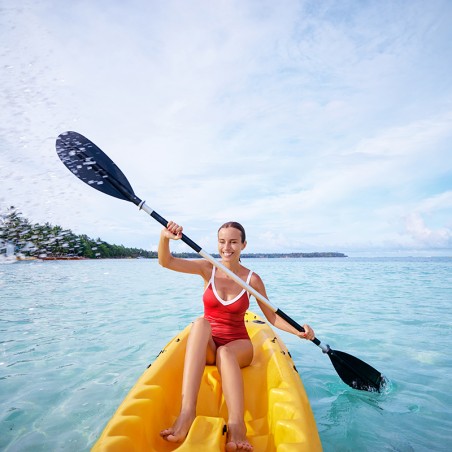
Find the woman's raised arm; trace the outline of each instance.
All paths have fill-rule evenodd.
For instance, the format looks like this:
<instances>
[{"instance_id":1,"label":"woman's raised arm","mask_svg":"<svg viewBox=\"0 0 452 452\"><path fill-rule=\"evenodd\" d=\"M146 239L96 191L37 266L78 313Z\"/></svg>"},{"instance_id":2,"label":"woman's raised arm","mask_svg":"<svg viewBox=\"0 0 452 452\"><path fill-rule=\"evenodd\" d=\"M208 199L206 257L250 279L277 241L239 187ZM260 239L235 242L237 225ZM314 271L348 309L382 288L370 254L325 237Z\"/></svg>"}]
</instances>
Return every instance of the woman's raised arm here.
<instances>
[{"instance_id":1,"label":"woman's raised arm","mask_svg":"<svg viewBox=\"0 0 452 452\"><path fill-rule=\"evenodd\" d=\"M186 259L174 257L171 253L169 244L170 240L179 240L182 236L183 227L171 221L170 220L167 227L162 230L159 243L158 252L158 258L159 264L165 268L180 272L201 275L206 281L210 279L210 277L212 266L209 262L203 259Z\"/></svg>"}]
</instances>

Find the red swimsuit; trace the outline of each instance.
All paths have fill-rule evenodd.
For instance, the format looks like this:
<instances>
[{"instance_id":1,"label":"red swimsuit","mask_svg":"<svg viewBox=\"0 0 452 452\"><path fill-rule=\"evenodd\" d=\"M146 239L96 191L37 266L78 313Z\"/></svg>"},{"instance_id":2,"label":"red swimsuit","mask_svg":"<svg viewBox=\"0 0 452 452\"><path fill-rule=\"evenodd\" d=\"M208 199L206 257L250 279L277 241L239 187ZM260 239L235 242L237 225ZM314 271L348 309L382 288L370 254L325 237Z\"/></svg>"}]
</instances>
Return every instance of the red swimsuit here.
<instances>
[{"instance_id":1,"label":"red swimsuit","mask_svg":"<svg viewBox=\"0 0 452 452\"><path fill-rule=\"evenodd\" d=\"M244 288L233 300L225 301L220 298L215 287L215 267L213 267L211 279L203 294L204 310L204 318L208 320L211 326L213 339L217 347L239 339L250 339L245 326L244 319L245 313L249 306L249 293ZM248 285L253 272L250 271L246 282Z\"/></svg>"}]
</instances>

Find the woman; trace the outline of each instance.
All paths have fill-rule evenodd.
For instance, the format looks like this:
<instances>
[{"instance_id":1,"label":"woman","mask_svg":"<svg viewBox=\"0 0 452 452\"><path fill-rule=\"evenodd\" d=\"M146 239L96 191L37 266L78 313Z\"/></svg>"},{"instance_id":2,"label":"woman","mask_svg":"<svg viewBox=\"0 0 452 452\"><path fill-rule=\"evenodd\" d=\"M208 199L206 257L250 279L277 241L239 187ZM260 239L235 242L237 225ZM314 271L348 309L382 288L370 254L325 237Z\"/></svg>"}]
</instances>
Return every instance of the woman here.
<instances>
[{"instance_id":1,"label":"woman","mask_svg":"<svg viewBox=\"0 0 452 452\"><path fill-rule=\"evenodd\" d=\"M244 398L243 381L240 369L249 365L253 358L253 347L244 323L244 315L249 306L249 294L227 275L204 259L191 260L176 258L170 252L169 241L181 239L183 227L171 221L162 231L158 251L159 264L164 267L180 272L200 275L204 280L204 316L199 318L194 322L187 343L182 388L182 403L180 413L173 426L160 432L162 437L171 442L183 442L195 418L197 399L205 364L216 364L222 379L223 392L228 410L228 432L226 451L244 450L249 451L254 449L247 439L244 418ZM229 222L220 227L218 234L218 249L222 264L245 281L258 292L267 298L265 287L260 277L243 266L240 261L240 254L246 246L246 237L244 228L239 223ZM269 307L257 300L259 306L270 323L278 328L309 340L314 338L314 332L308 325L304 325L305 332L300 332L276 315ZM198 352L206 349L206 354Z\"/></svg>"}]
</instances>

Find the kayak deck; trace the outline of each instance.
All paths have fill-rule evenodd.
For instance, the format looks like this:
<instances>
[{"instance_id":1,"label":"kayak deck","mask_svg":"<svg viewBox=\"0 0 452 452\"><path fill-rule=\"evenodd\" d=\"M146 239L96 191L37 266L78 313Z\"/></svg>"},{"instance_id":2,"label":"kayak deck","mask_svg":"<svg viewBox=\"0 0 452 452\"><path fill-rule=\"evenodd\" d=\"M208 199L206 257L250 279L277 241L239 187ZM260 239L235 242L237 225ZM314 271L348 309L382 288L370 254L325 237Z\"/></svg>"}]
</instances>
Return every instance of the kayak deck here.
<instances>
[{"instance_id":1,"label":"kayak deck","mask_svg":"<svg viewBox=\"0 0 452 452\"><path fill-rule=\"evenodd\" d=\"M182 378L186 343L191 324L166 345L153 363L138 380L105 428L92 451L154 451L163 452L176 450L180 452L197 451L224 451L226 439L227 407L222 393L220 376L216 366L206 366L203 374L197 407L197 416L184 442L180 444L169 443L160 437L159 432L173 424L180 411ZM250 366L242 369L245 397L245 421L247 428L247 436L255 452L275 451L282 452L318 451L322 449L311 407L302 383L286 347L272 329L255 314L247 311L245 319L248 331L254 347L254 359Z\"/></svg>"}]
</instances>

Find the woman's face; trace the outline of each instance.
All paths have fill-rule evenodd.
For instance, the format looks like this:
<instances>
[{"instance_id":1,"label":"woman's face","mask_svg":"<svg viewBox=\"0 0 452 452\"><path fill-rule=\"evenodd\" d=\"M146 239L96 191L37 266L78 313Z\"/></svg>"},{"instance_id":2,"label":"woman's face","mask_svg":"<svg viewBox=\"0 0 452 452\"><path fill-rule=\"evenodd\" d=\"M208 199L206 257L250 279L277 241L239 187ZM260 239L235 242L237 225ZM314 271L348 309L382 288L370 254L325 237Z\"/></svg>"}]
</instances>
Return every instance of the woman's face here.
<instances>
[{"instance_id":1,"label":"woman's face","mask_svg":"<svg viewBox=\"0 0 452 452\"><path fill-rule=\"evenodd\" d=\"M239 261L241 251L245 248L247 242L242 243L241 233L238 229L231 227L226 228L221 228L218 233L218 250L221 258L226 261Z\"/></svg>"}]
</instances>

